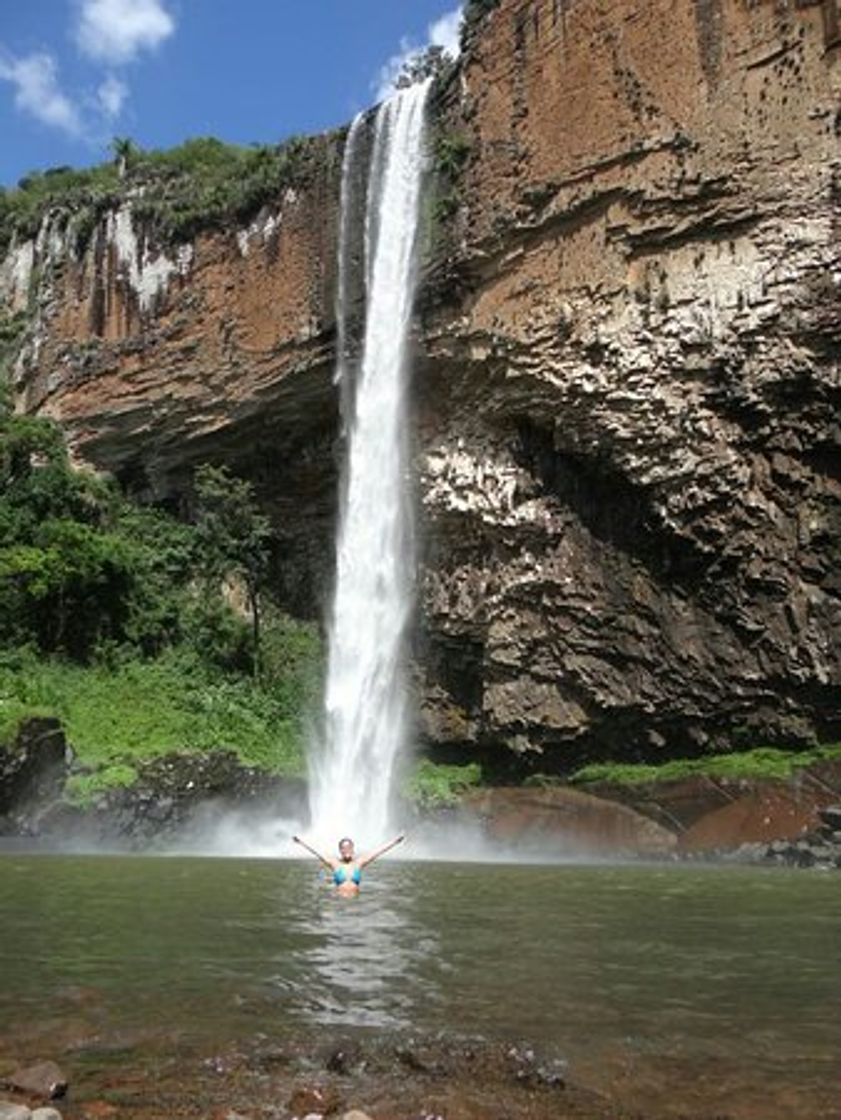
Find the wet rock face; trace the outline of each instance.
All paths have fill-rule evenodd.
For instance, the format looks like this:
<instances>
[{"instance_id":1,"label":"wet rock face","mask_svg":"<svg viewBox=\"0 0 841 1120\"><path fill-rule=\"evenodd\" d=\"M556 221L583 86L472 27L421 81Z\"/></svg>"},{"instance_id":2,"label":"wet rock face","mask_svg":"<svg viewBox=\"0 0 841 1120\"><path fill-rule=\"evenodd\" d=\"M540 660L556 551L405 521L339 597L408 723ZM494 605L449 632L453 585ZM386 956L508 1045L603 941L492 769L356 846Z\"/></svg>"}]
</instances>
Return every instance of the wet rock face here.
<instances>
[{"instance_id":1,"label":"wet rock face","mask_svg":"<svg viewBox=\"0 0 841 1120\"><path fill-rule=\"evenodd\" d=\"M63 788L67 766L72 756L59 723L56 719L35 718L27 721L11 743L0 747L0 832L7 815L27 806L57 797Z\"/></svg>"},{"instance_id":2,"label":"wet rock face","mask_svg":"<svg viewBox=\"0 0 841 1120\"><path fill-rule=\"evenodd\" d=\"M221 749L203 755L176 751L138 763L136 780L131 786L103 789L82 805L68 797L66 782L79 767L74 765L57 720L31 719L24 724L14 745L0 752L0 837L24 837L49 847L71 839L85 846L106 845L128 850L193 842L209 833L207 822L224 814L234 823L242 813L253 821L260 816L299 818L306 812L306 789L303 780L276 776L244 765L232 751Z\"/></svg>"},{"instance_id":3,"label":"wet rock face","mask_svg":"<svg viewBox=\"0 0 841 1120\"><path fill-rule=\"evenodd\" d=\"M417 344L417 466L423 540L418 666L423 734L431 743L526 752L538 768L564 767L584 755L684 755L734 743L801 742L841 735L841 456L839 344L841 337L841 184L838 149L841 56L824 3L689 3L574 0L502 0L485 18L459 75L442 100L440 130L469 141L471 154L453 189L458 210L428 259ZM333 152L309 190L280 198L247 230L210 236L162 263L120 216L82 261L41 260L59 250L49 227L30 249L18 245L0 275L0 286L14 306L33 276L41 277L35 327L16 373L22 403L61 418L80 457L113 471L150 497L179 495L195 462L221 459L255 479L279 530L278 577L287 606L317 614L329 590L336 486L337 393L331 382L339 153Z\"/></svg>"}]
</instances>

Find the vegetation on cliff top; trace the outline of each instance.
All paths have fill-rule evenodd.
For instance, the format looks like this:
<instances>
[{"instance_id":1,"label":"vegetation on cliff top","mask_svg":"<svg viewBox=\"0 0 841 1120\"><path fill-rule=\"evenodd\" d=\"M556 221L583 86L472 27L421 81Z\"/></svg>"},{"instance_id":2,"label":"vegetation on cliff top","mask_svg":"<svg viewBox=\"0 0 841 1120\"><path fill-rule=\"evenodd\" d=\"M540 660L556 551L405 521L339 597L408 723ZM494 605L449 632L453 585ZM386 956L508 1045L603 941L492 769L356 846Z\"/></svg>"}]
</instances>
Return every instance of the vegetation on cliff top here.
<instances>
[{"instance_id":1,"label":"vegetation on cliff top","mask_svg":"<svg viewBox=\"0 0 841 1120\"><path fill-rule=\"evenodd\" d=\"M13 415L7 399L0 398L0 742L11 740L22 720L36 714L59 717L82 764L125 780L133 760L171 750L231 747L245 762L288 773L302 772L304 723L315 704L320 678L320 644L314 627L285 618L268 599L262 605L259 651L254 628L229 605L231 579L244 579L241 567L268 530L258 515L249 516L247 485L213 471L215 504L209 512L198 505L195 524L181 523L164 511L132 505L109 481L71 468L60 431L45 419ZM226 485L245 518L210 550L206 541L220 514L218 500ZM261 589L254 584L247 592L251 605Z\"/></svg>"},{"instance_id":2,"label":"vegetation on cliff top","mask_svg":"<svg viewBox=\"0 0 841 1120\"><path fill-rule=\"evenodd\" d=\"M294 137L278 145L256 145L249 147L228 144L211 137L191 139L171 150L142 150L125 138L114 141L115 160L85 169L59 167L27 175L14 190L0 190L0 256L7 250L13 239L24 240L35 237L46 214L53 209L65 214L72 225L76 251L83 252L101 216L130 197L137 218L142 221L150 236L168 245L190 240L200 231L250 219L285 188L299 188L309 182L323 155L324 137Z\"/></svg>"}]
</instances>

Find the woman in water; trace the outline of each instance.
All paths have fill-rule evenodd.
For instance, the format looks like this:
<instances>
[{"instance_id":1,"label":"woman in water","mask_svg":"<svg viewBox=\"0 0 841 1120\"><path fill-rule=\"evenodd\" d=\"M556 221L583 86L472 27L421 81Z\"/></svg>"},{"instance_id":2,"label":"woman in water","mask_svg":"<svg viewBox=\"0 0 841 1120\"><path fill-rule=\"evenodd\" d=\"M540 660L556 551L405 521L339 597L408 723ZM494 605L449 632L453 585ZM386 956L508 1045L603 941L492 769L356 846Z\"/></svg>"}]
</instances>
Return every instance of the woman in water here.
<instances>
[{"instance_id":1,"label":"woman in water","mask_svg":"<svg viewBox=\"0 0 841 1120\"><path fill-rule=\"evenodd\" d=\"M333 882L339 895L349 897L358 895L362 869L404 840L405 836L401 834L393 840L376 850L363 856L356 857L353 840L347 838L341 839L338 846L339 858L330 858L323 855L297 836L292 837L293 841L303 847L313 855L333 873Z\"/></svg>"}]
</instances>

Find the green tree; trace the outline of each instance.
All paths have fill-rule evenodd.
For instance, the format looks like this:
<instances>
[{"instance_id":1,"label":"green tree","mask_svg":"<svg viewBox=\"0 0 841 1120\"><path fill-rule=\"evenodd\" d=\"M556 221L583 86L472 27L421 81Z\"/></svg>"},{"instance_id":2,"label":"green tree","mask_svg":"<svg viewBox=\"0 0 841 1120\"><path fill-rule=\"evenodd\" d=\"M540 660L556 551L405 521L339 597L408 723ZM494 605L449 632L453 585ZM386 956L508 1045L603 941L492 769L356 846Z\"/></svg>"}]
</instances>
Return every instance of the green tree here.
<instances>
[{"instance_id":1,"label":"green tree","mask_svg":"<svg viewBox=\"0 0 841 1120\"><path fill-rule=\"evenodd\" d=\"M452 61L451 57L441 45L430 45L423 50L411 56L404 62L400 72L395 81L395 88L403 89L425 80L430 77L437 77L443 70L448 62Z\"/></svg>"},{"instance_id":2,"label":"green tree","mask_svg":"<svg viewBox=\"0 0 841 1120\"><path fill-rule=\"evenodd\" d=\"M100 638L121 636L126 615L128 591L132 581L132 559L130 546L111 530L115 495L108 485L93 474L72 470L60 429L47 419L13 413L9 394L0 393L0 639L18 642L34 641L44 652L64 652L79 660L87 660Z\"/></svg>"},{"instance_id":3,"label":"green tree","mask_svg":"<svg viewBox=\"0 0 841 1120\"><path fill-rule=\"evenodd\" d=\"M125 178L127 171L139 154L139 148L129 137L114 137L110 145L118 171L118 175L121 180Z\"/></svg>"},{"instance_id":4,"label":"green tree","mask_svg":"<svg viewBox=\"0 0 841 1120\"><path fill-rule=\"evenodd\" d=\"M195 486L198 500L197 539L200 569L203 574L208 596L216 596L222 583L233 576L241 579L245 588L252 624L254 676L259 676L261 661L261 595L268 569L269 547L272 534L269 520L260 512L250 483L233 475L225 468L205 464L196 471Z\"/></svg>"}]
</instances>

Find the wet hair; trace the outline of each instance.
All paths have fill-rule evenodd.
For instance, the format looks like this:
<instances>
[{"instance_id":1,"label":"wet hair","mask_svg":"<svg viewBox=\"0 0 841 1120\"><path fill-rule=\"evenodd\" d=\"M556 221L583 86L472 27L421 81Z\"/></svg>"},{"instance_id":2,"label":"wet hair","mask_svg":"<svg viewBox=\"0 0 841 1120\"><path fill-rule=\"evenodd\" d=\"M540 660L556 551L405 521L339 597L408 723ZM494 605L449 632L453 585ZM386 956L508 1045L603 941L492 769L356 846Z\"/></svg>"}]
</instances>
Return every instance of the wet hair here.
<instances>
[{"instance_id":1,"label":"wet hair","mask_svg":"<svg viewBox=\"0 0 841 1120\"><path fill-rule=\"evenodd\" d=\"M341 848L345 844L349 844L354 847L354 842L350 837L345 837L340 839L338 843L338 847Z\"/></svg>"}]
</instances>

